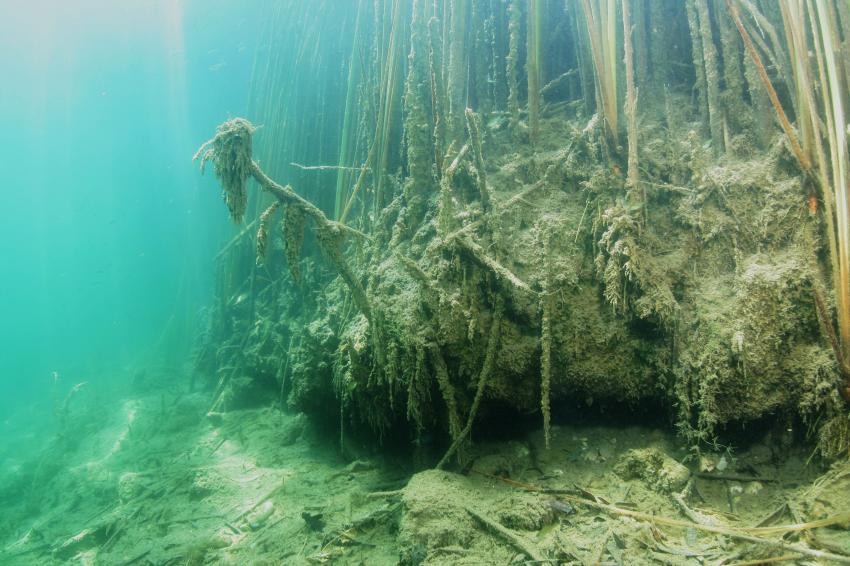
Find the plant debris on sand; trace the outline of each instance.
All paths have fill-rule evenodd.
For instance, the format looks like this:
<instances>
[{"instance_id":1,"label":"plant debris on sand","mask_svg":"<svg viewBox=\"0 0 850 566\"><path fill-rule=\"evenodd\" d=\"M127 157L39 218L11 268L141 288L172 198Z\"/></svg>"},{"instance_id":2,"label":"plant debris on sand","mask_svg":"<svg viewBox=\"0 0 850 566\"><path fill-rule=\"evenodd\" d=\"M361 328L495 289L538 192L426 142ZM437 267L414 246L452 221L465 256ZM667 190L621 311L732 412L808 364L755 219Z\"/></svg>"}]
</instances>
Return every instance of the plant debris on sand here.
<instances>
[{"instance_id":1,"label":"plant debris on sand","mask_svg":"<svg viewBox=\"0 0 850 566\"><path fill-rule=\"evenodd\" d=\"M477 443L468 453L469 473L428 470L413 474L406 460L356 449L348 461L327 448L307 418L270 409L235 410L224 415L221 421L201 418L206 407L203 395L136 391L83 396L69 417L78 434L22 455L1 470L0 562L12 564L289 564L460 565L538 560L569 564L729 564L780 557L802 563L849 563L850 471L846 462L821 471L805 463L809 453L797 448L776 452L767 438L742 451L688 452L670 433L642 427L614 428L608 425L554 426L548 451L541 431L510 441ZM153 372L161 382L174 379L174 370ZM27 425L22 417L8 424L17 428Z\"/></svg>"}]
</instances>

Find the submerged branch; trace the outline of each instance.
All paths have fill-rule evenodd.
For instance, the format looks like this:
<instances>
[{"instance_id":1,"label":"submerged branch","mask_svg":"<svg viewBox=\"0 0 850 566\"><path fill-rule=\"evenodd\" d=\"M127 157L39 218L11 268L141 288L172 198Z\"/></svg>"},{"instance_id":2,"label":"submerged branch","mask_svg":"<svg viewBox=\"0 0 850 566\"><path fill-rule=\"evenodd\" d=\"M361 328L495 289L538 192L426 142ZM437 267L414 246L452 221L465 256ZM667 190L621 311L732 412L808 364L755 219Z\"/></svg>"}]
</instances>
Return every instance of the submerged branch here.
<instances>
[{"instance_id":1,"label":"submerged branch","mask_svg":"<svg viewBox=\"0 0 850 566\"><path fill-rule=\"evenodd\" d=\"M578 69L574 68L562 74L551 81L541 88L540 93L541 96L546 94L550 91L556 88L561 85L563 81L572 76L578 74Z\"/></svg>"},{"instance_id":2,"label":"submerged branch","mask_svg":"<svg viewBox=\"0 0 850 566\"><path fill-rule=\"evenodd\" d=\"M216 175L222 185L225 199L234 221L241 222L247 203L246 185L247 177L252 176L261 187L277 199L281 204L294 207L313 220L316 226L318 243L352 293L353 300L367 319L371 320L372 311L364 287L349 265L342 252L341 245L344 234L353 235L369 240L368 236L357 230L331 220L314 204L300 196L289 186L280 185L270 178L252 158L252 136L256 129L247 119L235 118L220 125L212 139L204 143L195 155L194 159L201 158L201 170L209 159L214 163Z\"/></svg>"},{"instance_id":3,"label":"submerged branch","mask_svg":"<svg viewBox=\"0 0 850 566\"><path fill-rule=\"evenodd\" d=\"M491 271L495 275L497 279L509 285L530 294L536 293L522 280L509 269L490 257L481 246L468 237L458 237L455 241L475 262Z\"/></svg>"}]
</instances>

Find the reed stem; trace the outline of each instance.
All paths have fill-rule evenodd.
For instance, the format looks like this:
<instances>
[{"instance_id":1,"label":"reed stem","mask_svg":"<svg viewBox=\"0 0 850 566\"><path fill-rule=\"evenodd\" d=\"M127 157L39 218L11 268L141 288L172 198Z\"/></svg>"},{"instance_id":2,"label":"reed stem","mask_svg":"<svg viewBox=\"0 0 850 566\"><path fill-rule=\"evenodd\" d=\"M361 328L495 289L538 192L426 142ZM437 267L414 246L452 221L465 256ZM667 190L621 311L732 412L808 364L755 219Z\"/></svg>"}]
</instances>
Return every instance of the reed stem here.
<instances>
[{"instance_id":1,"label":"reed stem","mask_svg":"<svg viewBox=\"0 0 850 566\"><path fill-rule=\"evenodd\" d=\"M766 90L779 119L783 131L788 139L792 151L803 170L808 173L812 167L811 162L806 156L801 147L796 134L781 104L760 57L753 44L749 34L741 21L740 14L734 0L726 0L729 12L744 42L746 50L754 62L760 78Z\"/></svg>"},{"instance_id":2,"label":"reed stem","mask_svg":"<svg viewBox=\"0 0 850 566\"><path fill-rule=\"evenodd\" d=\"M615 21L616 21L616 0L582 0L590 40L591 50L597 88L601 105L599 112L607 127L606 131L615 151L619 144L618 127L617 82L616 56L617 44Z\"/></svg>"},{"instance_id":3,"label":"reed stem","mask_svg":"<svg viewBox=\"0 0 850 566\"><path fill-rule=\"evenodd\" d=\"M527 52L526 69L527 75L528 121L530 139L533 144L538 140L540 125L539 121L540 105L540 86L541 82L540 59L541 41L540 37L541 19L541 0L529 0L528 4L527 27Z\"/></svg>"},{"instance_id":4,"label":"reed stem","mask_svg":"<svg viewBox=\"0 0 850 566\"><path fill-rule=\"evenodd\" d=\"M360 41L361 14L363 10L363 0L359 0L358 4L351 55L349 62L344 115L338 160L339 169L336 180L334 218L340 219L346 200L346 188L351 177L350 170L346 168L351 163L352 143L352 123L355 117L355 110L358 88L358 80L361 72L359 55Z\"/></svg>"},{"instance_id":5,"label":"reed stem","mask_svg":"<svg viewBox=\"0 0 850 566\"><path fill-rule=\"evenodd\" d=\"M848 152L843 101L848 94L842 90L841 72L835 54L841 52L840 45L833 29L833 22L830 16L830 8L824 0L817 0L818 34L822 45L828 82L823 85L824 95L828 97L831 103L832 125L828 132L829 145L832 149L832 176L835 205L839 268L839 286L836 290L836 298L838 305L838 324L842 353L845 363L850 353L850 219L848 177ZM848 376L848 387L850 387L850 376Z\"/></svg>"},{"instance_id":6,"label":"reed stem","mask_svg":"<svg viewBox=\"0 0 850 566\"><path fill-rule=\"evenodd\" d=\"M507 100L510 119L510 129L515 138L518 134L519 114L518 92L519 88L518 81L519 45L520 13L519 0L511 0L508 8L509 12L508 32L509 36L509 50L506 59L506 72L508 84L508 96Z\"/></svg>"},{"instance_id":7,"label":"reed stem","mask_svg":"<svg viewBox=\"0 0 850 566\"><path fill-rule=\"evenodd\" d=\"M716 152L722 152L724 147L724 141L722 125L723 121L720 100L720 89L719 85L720 79L718 67L718 57L716 45L713 38L710 14L708 8L707 0L696 0L696 9L698 16L699 33L702 44L703 61L706 84L706 99L708 110L709 127L713 146Z\"/></svg>"},{"instance_id":8,"label":"reed stem","mask_svg":"<svg viewBox=\"0 0 850 566\"><path fill-rule=\"evenodd\" d=\"M628 159L627 182L630 188L636 189L639 181L637 146L637 127L636 112L637 96L634 77L634 68L632 44L632 31L630 11L630 0L622 0L622 12L624 36L624 57L626 81L626 99L624 110L627 119L628 137ZM646 205L644 197L644 205Z\"/></svg>"}]
</instances>

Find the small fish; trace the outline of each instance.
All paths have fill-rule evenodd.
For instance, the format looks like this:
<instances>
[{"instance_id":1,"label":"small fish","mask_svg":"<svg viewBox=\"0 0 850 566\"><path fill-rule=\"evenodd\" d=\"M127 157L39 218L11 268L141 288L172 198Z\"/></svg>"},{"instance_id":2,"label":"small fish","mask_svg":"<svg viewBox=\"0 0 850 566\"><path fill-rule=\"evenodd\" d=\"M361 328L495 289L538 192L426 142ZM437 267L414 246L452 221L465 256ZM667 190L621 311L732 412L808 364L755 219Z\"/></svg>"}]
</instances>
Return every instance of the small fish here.
<instances>
[{"instance_id":1,"label":"small fish","mask_svg":"<svg viewBox=\"0 0 850 566\"><path fill-rule=\"evenodd\" d=\"M811 193L808 198L808 207L810 215L814 216L817 212L818 208L818 201L816 195L813 193Z\"/></svg>"},{"instance_id":2,"label":"small fish","mask_svg":"<svg viewBox=\"0 0 850 566\"><path fill-rule=\"evenodd\" d=\"M567 515L571 515L575 513L575 508L570 504L566 502L559 500L555 499L551 499L549 502L549 506L555 511Z\"/></svg>"}]
</instances>

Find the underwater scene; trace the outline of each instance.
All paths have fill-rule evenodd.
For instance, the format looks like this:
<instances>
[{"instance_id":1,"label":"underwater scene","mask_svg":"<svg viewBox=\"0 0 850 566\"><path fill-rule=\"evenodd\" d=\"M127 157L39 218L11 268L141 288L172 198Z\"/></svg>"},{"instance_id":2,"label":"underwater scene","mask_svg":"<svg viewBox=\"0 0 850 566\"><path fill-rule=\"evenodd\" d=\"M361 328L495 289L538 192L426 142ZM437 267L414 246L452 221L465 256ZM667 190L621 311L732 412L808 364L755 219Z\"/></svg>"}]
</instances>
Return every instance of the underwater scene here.
<instances>
[{"instance_id":1,"label":"underwater scene","mask_svg":"<svg viewBox=\"0 0 850 566\"><path fill-rule=\"evenodd\" d=\"M850 0L824 0L0 0L0 178L5 212L0 227L0 564L156 566L245 565L644 565L719 566L850 564Z\"/></svg>"}]
</instances>

